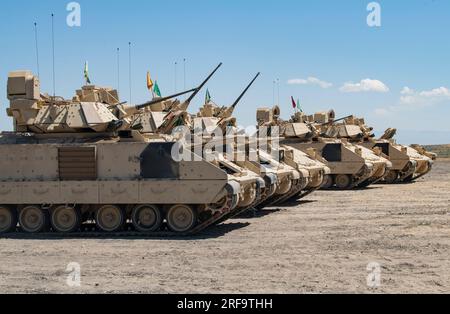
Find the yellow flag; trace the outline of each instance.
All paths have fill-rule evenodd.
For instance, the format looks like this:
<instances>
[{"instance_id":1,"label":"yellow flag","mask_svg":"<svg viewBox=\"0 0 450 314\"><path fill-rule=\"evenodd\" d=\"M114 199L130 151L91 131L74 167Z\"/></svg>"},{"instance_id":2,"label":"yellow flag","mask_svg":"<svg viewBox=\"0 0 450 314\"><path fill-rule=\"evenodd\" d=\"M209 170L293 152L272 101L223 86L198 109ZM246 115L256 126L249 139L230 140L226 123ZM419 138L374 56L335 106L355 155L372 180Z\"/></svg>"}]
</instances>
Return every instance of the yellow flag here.
<instances>
[{"instance_id":1,"label":"yellow flag","mask_svg":"<svg viewBox=\"0 0 450 314\"><path fill-rule=\"evenodd\" d=\"M147 72L147 86L148 90L152 91L152 89L154 85L154 84L151 78L150 73L151 72Z\"/></svg>"}]
</instances>

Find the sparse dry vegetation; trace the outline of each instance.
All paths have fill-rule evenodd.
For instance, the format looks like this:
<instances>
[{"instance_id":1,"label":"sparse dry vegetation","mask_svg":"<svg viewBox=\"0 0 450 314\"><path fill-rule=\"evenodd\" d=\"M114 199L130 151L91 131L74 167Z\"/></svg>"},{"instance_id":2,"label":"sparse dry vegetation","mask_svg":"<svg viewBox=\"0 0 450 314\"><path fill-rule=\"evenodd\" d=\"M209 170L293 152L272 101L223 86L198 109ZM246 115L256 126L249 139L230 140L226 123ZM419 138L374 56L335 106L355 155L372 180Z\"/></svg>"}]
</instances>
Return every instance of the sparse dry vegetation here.
<instances>
[{"instance_id":1,"label":"sparse dry vegetation","mask_svg":"<svg viewBox=\"0 0 450 314\"><path fill-rule=\"evenodd\" d=\"M426 149L433 152L437 154L439 158L450 158L450 144L447 144L443 145L432 145L424 146L425 148Z\"/></svg>"}]
</instances>

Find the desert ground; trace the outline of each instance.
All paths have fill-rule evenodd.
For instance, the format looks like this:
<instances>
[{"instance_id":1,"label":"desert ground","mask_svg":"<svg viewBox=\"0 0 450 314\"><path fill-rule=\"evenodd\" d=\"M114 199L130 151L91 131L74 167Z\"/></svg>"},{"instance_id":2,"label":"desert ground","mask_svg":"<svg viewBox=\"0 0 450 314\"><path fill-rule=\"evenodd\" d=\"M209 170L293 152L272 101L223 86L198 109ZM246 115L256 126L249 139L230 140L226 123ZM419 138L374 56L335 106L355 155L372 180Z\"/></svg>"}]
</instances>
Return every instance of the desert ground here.
<instances>
[{"instance_id":1,"label":"desert ground","mask_svg":"<svg viewBox=\"0 0 450 314\"><path fill-rule=\"evenodd\" d=\"M254 218L231 220L196 237L184 239L16 239L0 239L0 293L399 293L450 293L450 158L437 161L432 173L413 184L397 185L377 185L364 190L352 191L319 191L297 203L266 210ZM81 268L81 285L73 288L67 285L67 264L77 262ZM379 265L379 277L373 277L367 267L371 262ZM367 277L379 279L375 287L368 284Z\"/></svg>"}]
</instances>

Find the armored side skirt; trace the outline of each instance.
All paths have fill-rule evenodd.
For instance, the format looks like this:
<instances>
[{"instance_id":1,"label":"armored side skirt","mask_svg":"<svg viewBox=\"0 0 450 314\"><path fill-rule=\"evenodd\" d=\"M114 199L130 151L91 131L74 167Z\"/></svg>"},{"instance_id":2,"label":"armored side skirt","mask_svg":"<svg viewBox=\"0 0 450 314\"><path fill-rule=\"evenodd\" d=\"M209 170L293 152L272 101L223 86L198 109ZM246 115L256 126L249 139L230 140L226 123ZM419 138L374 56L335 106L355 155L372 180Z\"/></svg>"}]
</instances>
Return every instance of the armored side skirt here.
<instances>
[{"instance_id":1,"label":"armored side skirt","mask_svg":"<svg viewBox=\"0 0 450 314\"><path fill-rule=\"evenodd\" d=\"M143 181L71 181L39 182L0 182L0 204L81 204L172 204L209 204L214 203L224 196L226 181L222 180L147 180Z\"/></svg>"}]
</instances>

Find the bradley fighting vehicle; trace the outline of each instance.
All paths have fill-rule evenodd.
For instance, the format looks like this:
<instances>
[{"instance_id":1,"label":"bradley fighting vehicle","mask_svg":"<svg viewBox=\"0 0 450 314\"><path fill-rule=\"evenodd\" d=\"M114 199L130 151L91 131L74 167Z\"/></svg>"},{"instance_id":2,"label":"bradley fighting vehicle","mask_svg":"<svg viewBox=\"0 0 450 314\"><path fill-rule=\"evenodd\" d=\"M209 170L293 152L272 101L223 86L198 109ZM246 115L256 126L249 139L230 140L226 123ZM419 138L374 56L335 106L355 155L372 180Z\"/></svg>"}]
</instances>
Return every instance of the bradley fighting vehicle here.
<instances>
[{"instance_id":1,"label":"bradley fighting vehicle","mask_svg":"<svg viewBox=\"0 0 450 314\"><path fill-rule=\"evenodd\" d=\"M194 125L193 118L187 111L194 95L182 103L178 101L166 101L150 107L145 111L138 114L133 117L136 126L145 137L153 133L174 135L177 139L186 141L184 147L190 147L191 150L201 155L205 155L209 161L227 172L230 177L239 182L241 189L237 210L226 217L228 217L253 208L265 198L269 190L274 190L274 179L266 183L260 176L251 170L240 166L231 159L227 158L227 155L220 151L209 151L208 145L217 145L219 139L215 138L212 144L212 138L203 133L203 129L198 132L193 132ZM219 64L214 73L223 64Z\"/></svg>"},{"instance_id":2,"label":"bradley fighting vehicle","mask_svg":"<svg viewBox=\"0 0 450 314\"><path fill-rule=\"evenodd\" d=\"M247 167L258 167L253 171L259 171L263 173L272 173L276 176L280 186L274 196L269 198L260 204L259 208L266 206L275 205L291 199L298 199L307 195L317 189L322 185L325 175L329 173L329 168L316 159L316 155L312 157L303 152L284 145L271 145L273 138L279 139L276 134L269 134L262 132L258 132L259 138L259 142L253 139L257 143L251 143L252 137L250 137L250 142L245 144L247 147L238 151L247 151L247 160L236 162ZM220 107L212 103L205 104L198 115L204 125L204 129L209 127L213 129L218 126L224 133L227 126L234 126L236 119L232 116L236 106L236 103L229 107ZM253 152L253 156L258 156L257 160L248 158L249 154L248 149L254 149L257 153ZM272 157L275 152L276 158Z\"/></svg>"},{"instance_id":3,"label":"bradley fighting vehicle","mask_svg":"<svg viewBox=\"0 0 450 314\"><path fill-rule=\"evenodd\" d=\"M279 134L283 137L282 144L302 151L316 157L325 162L330 169L330 173L325 178L322 187L325 188L349 189L357 187L362 187L382 178L390 165L389 161L379 157L369 150L351 144L344 140L329 137L321 132L320 127L334 120L334 116L332 112L325 114L318 114L308 117L300 112L296 113L290 121L284 121L280 119L280 111L278 107L271 109L262 108L258 110L257 117L259 127L268 127L269 131L274 125L280 128Z\"/></svg>"},{"instance_id":4,"label":"bradley fighting vehicle","mask_svg":"<svg viewBox=\"0 0 450 314\"><path fill-rule=\"evenodd\" d=\"M11 104L6 113L14 120L14 131L0 134L0 233L15 232L16 228L27 233L38 233L50 230L59 233L71 233L86 229L87 224L95 221L98 230L111 233L123 230L125 225L138 233L194 234L220 221L236 208L239 199L240 187L239 183L230 179L225 170L197 156L190 161L177 161L172 158L172 152L176 142L168 136L153 135L146 137L134 129L129 120L118 116L117 110L126 116L185 93L157 100L138 106L126 106L117 102L119 98L115 90L86 86L79 90L72 101L40 94L39 79L27 71L9 73L7 94ZM198 92L198 88L188 92Z\"/></svg>"},{"instance_id":5,"label":"bradley fighting vehicle","mask_svg":"<svg viewBox=\"0 0 450 314\"><path fill-rule=\"evenodd\" d=\"M364 119L349 116L340 123L333 124L330 128L328 132L333 133L335 137L345 138L354 143L370 148L380 149L385 156L391 161L392 167L384 177L384 183L408 182L416 180L431 171L433 161L436 157L435 155L426 151L418 145L410 147L397 144L393 139L396 133L396 129L389 129L378 139L376 139L372 128L366 125Z\"/></svg>"},{"instance_id":6,"label":"bradley fighting vehicle","mask_svg":"<svg viewBox=\"0 0 450 314\"><path fill-rule=\"evenodd\" d=\"M202 134L208 146L214 146L222 151L231 152L233 162L239 166L255 173L264 179L266 187L263 191L257 208L273 205L285 199L289 199L299 193L306 186L308 174L305 170L303 173L284 163L279 159L280 155L279 151L268 153L269 149L261 149L256 138L248 137L245 132L237 129L236 120L233 116L233 113L240 101L259 76L259 72L232 105L228 107L224 106L220 107L211 101L205 104L200 110L197 116L193 117L193 132ZM273 158L272 153L277 153L276 158ZM219 139L215 143L215 138Z\"/></svg>"},{"instance_id":7,"label":"bradley fighting vehicle","mask_svg":"<svg viewBox=\"0 0 450 314\"><path fill-rule=\"evenodd\" d=\"M282 153L280 159L286 164L304 174L306 173L306 185L303 187L301 192L289 198L283 198L282 201L292 199L298 199L306 196L318 189L324 184L324 181L331 172L330 168L325 165L326 160L319 156L314 149L308 149L304 152L291 146L282 143L278 149ZM276 126L281 121L279 118L280 114L280 110L278 106L276 106L272 109L259 109L257 113L258 133L261 138L265 136L271 138L284 135L277 131L278 134L273 134L274 130L273 126Z\"/></svg>"},{"instance_id":8,"label":"bradley fighting vehicle","mask_svg":"<svg viewBox=\"0 0 450 314\"><path fill-rule=\"evenodd\" d=\"M259 176L252 172L242 168L220 155L205 154L202 147L203 145L202 139L192 141L190 137L191 131L189 127L191 124L191 116L186 112L193 99L222 65L221 62L204 82L196 90L188 99L183 102L176 100L172 100L158 101L155 99L152 104L127 118L130 122L131 128L139 131L141 135L147 138L151 138L155 136L171 136L184 144L181 146L202 156L208 156L208 161L226 172L230 180L239 184L240 189L235 210L231 212L220 220L221 221L238 213L254 207L258 203L262 196L262 192L266 189L265 183ZM117 109L119 116L127 117L129 115L123 115L123 111L119 105ZM185 135L189 135L187 139Z\"/></svg>"}]
</instances>

